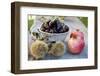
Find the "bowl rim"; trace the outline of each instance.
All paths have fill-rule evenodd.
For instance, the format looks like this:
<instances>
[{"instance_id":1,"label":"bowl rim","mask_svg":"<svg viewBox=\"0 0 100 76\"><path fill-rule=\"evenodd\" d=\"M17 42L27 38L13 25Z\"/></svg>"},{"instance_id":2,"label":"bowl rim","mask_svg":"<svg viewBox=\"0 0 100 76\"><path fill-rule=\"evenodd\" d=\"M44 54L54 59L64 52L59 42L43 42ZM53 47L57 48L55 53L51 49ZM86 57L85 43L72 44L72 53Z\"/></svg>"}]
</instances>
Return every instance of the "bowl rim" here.
<instances>
[{"instance_id":1,"label":"bowl rim","mask_svg":"<svg viewBox=\"0 0 100 76\"><path fill-rule=\"evenodd\" d=\"M50 33L42 31L40 27L39 30L41 33L45 33L49 35L60 35L58 34L62 35L60 34L65 34L69 32L69 31L62 33Z\"/></svg>"}]
</instances>

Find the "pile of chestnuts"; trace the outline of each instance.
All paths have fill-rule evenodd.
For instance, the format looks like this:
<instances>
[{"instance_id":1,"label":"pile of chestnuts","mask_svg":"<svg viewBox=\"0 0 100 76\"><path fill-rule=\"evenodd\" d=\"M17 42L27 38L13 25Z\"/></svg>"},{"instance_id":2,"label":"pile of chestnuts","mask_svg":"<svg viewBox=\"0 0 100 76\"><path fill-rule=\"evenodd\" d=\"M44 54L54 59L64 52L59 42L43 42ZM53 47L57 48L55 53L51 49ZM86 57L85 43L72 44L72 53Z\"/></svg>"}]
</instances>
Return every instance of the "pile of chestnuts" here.
<instances>
[{"instance_id":1,"label":"pile of chestnuts","mask_svg":"<svg viewBox=\"0 0 100 76\"><path fill-rule=\"evenodd\" d=\"M69 27L62 22L57 18L58 19L50 20L49 20L43 23L40 29L41 29L41 31L49 33L61 33L68 32L69 31Z\"/></svg>"}]
</instances>

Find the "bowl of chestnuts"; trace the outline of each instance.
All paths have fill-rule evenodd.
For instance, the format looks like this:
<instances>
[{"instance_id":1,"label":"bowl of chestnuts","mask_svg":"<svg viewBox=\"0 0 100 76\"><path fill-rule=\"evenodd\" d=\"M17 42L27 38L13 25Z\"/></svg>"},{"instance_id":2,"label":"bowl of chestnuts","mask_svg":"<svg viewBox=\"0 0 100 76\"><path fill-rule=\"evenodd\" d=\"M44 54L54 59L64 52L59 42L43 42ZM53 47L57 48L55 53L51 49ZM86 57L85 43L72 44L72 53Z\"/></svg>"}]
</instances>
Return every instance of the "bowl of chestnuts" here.
<instances>
[{"instance_id":1,"label":"bowl of chestnuts","mask_svg":"<svg viewBox=\"0 0 100 76\"><path fill-rule=\"evenodd\" d=\"M43 23L40 28L39 30L40 32L43 36L43 37L47 37L48 39L48 41L64 41L69 31L69 27L65 24L62 22L57 18L58 19L50 20L49 20Z\"/></svg>"}]
</instances>

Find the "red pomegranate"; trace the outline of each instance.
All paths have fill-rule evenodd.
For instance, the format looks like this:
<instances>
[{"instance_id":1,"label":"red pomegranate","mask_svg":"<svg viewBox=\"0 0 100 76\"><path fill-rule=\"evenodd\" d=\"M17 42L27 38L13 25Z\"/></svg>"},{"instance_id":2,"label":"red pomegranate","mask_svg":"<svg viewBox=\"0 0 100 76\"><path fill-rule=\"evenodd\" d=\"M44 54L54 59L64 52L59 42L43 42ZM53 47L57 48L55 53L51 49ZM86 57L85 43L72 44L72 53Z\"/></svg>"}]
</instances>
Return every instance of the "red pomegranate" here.
<instances>
[{"instance_id":1,"label":"red pomegranate","mask_svg":"<svg viewBox=\"0 0 100 76\"><path fill-rule=\"evenodd\" d=\"M77 54L81 53L85 45L84 39L84 35L83 32L81 32L78 28L77 30L72 32L70 36L70 39L68 41L68 46L69 52L73 54Z\"/></svg>"}]
</instances>

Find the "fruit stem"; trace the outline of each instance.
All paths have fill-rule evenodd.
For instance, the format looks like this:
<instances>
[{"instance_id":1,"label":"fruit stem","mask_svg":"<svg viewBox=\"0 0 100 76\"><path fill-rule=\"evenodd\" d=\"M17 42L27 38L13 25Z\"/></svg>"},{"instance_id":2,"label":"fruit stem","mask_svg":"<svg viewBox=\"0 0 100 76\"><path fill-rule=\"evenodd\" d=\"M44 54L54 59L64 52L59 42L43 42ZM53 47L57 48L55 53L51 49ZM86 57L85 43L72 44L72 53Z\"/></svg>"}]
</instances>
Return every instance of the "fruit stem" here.
<instances>
[{"instance_id":1,"label":"fruit stem","mask_svg":"<svg viewBox=\"0 0 100 76\"><path fill-rule=\"evenodd\" d=\"M76 31L79 31L79 29L76 29Z\"/></svg>"}]
</instances>

